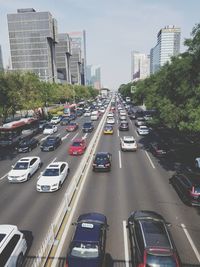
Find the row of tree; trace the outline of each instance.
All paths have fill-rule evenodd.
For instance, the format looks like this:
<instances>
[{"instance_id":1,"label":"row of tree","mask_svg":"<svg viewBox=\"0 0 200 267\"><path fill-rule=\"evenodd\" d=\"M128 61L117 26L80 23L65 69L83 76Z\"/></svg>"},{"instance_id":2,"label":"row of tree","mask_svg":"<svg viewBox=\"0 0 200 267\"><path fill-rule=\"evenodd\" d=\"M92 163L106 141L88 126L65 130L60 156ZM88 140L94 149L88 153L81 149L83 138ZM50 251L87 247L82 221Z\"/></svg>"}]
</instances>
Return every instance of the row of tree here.
<instances>
[{"instance_id":1,"label":"row of tree","mask_svg":"<svg viewBox=\"0 0 200 267\"><path fill-rule=\"evenodd\" d=\"M10 115L14 116L15 112L21 110L28 110L35 109L40 107L44 107L52 103L56 103L76 100L81 99L88 99L94 97L98 95L98 91L91 87L82 86L76 85L48 83L40 80L35 74L31 73L5 72L0 72L0 115L4 120Z\"/></svg>"},{"instance_id":2,"label":"row of tree","mask_svg":"<svg viewBox=\"0 0 200 267\"><path fill-rule=\"evenodd\" d=\"M192 29L191 38L185 40L184 44L187 48L186 52L183 53L176 57L172 58L171 62L164 65L158 72L146 79L135 83L124 84L120 86L119 91L124 96L131 96L137 104L145 103L145 104L148 109L156 109L156 122L164 125L168 127L177 129L184 132L200 132L200 24L198 24ZM135 85L136 89L132 95L131 93L131 86Z\"/></svg>"}]
</instances>

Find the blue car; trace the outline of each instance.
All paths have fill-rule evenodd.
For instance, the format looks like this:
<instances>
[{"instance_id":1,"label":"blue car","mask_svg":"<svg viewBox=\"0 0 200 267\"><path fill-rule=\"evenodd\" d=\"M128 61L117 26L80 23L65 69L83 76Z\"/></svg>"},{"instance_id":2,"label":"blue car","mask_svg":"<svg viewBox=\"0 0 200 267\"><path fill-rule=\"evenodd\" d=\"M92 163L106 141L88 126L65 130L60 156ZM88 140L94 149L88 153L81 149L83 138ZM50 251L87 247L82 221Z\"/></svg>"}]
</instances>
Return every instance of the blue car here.
<instances>
[{"instance_id":1,"label":"blue car","mask_svg":"<svg viewBox=\"0 0 200 267\"><path fill-rule=\"evenodd\" d=\"M103 264L105 255L106 235L106 231L108 227L107 222L107 218L103 214L97 213L89 213L80 215L77 221L76 226L76 230L68 251L67 257L67 261L66 266L69 267L101 267Z\"/></svg>"}]
</instances>

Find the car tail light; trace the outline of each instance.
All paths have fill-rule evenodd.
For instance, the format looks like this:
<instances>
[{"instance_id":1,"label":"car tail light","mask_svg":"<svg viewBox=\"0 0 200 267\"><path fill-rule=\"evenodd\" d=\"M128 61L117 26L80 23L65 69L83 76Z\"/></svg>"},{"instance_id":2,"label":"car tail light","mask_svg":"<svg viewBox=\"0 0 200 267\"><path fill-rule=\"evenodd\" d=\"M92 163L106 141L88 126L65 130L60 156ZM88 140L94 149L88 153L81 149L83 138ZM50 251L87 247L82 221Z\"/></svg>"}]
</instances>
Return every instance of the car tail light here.
<instances>
[{"instance_id":1,"label":"car tail light","mask_svg":"<svg viewBox=\"0 0 200 267\"><path fill-rule=\"evenodd\" d=\"M65 267L69 267L68 263L67 261Z\"/></svg>"},{"instance_id":2,"label":"car tail light","mask_svg":"<svg viewBox=\"0 0 200 267\"><path fill-rule=\"evenodd\" d=\"M200 194L199 192L195 192L195 187L193 185L191 190L189 190L190 195L193 196L199 196Z\"/></svg>"},{"instance_id":3,"label":"car tail light","mask_svg":"<svg viewBox=\"0 0 200 267\"><path fill-rule=\"evenodd\" d=\"M105 164L106 167L109 167L110 165L110 163Z\"/></svg>"}]
</instances>

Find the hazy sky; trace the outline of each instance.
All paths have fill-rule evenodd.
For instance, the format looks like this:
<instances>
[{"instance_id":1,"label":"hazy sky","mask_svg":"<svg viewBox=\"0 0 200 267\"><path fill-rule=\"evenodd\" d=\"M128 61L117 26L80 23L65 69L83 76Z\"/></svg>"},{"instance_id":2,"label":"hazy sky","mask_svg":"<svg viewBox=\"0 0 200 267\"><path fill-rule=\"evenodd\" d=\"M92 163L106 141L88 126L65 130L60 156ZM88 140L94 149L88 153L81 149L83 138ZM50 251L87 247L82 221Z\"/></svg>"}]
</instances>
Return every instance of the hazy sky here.
<instances>
[{"instance_id":1,"label":"hazy sky","mask_svg":"<svg viewBox=\"0 0 200 267\"><path fill-rule=\"evenodd\" d=\"M0 0L0 23L1 27L0 34L0 44L2 45L4 65L6 66L10 57L7 24L7 19L6 15L9 13L16 13L17 8L27 8L32 7L39 11L50 11L57 20L59 32L68 32L86 29L87 55L87 63L101 66L103 85L113 89L117 89L121 83L125 83L130 81L130 68L131 64L130 60L131 50L135 50L149 54L150 49L156 44L156 36L161 27L168 25L175 25L181 28L181 37L182 43L185 38L189 37L192 29L196 23L199 23L200 13L200 0L29 0Z\"/></svg>"}]
</instances>

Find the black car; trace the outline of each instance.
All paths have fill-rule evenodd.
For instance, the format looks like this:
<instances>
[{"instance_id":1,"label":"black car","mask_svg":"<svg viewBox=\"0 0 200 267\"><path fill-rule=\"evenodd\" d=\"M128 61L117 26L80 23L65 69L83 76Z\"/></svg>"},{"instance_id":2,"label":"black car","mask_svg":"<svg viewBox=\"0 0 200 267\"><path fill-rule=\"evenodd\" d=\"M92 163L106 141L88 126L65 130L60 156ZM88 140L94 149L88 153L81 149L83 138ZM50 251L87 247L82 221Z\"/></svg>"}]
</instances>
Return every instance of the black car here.
<instances>
[{"instance_id":1,"label":"black car","mask_svg":"<svg viewBox=\"0 0 200 267\"><path fill-rule=\"evenodd\" d=\"M77 226L76 227L75 233L71 242L69 248L67 255L66 266L69 267L99 267L103 265L104 260L105 256L106 236L106 231L108 227L107 222L107 218L102 214L93 212L93 213L84 214L80 215L76 223L72 224Z\"/></svg>"},{"instance_id":2,"label":"black car","mask_svg":"<svg viewBox=\"0 0 200 267\"><path fill-rule=\"evenodd\" d=\"M47 151L54 150L60 145L62 141L60 137L58 136L50 136L46 138L43 142L40 147L41 149L41 151Z\"/></svg>"},{"instance_id":3,"label":"black car","mask_svg":"<svg viewBox=\"0 0 200 267\"><path fill-rule=\"evenodd\" d=\"M166 145L161 142L152 142L151 144L150 142L149 149L154 156L159 157L164 157L166 156L168 151Z\"/></svg>"},{"instance_id":4,"label":"black car","mask_svg":"<svg viewBox=\"0 0 200 267\"><path fill-rule=\"evenodd\" d=\"M39 132L43 132L43 131L45 127L48 123L48 121L46 120L40 120L39 123L39 127L38 125L39 129Z\"/></svg>"},{"instance_id":5,"label":"black car","mask_svg":"<svg viewBox=\"0 0 200 267\"><path fill-rule=\"evenodd\" d=\"M31 139L25 139L21 141L20 142L17 148L17 151L21 153L25 152L29 152L30 151L36 147L38 146L39 142L38 140L34 138L29 138Z\"/></svg>"},{"instance_id":6,"label":"black car","mask_svg":"<svg viewBox=\"0 0 200 267\"><path fill-rule=\"evenodd\" d=\"M119 130L122 131L128 131L129 129L129 125L127 121L121 121L119 126Z\"/></svg>"},{"instance_id":7,"label":"black car","mask_svg":"<svg viewBox=\"0 0 200 267\"><path fill-rule=\"evenodd\" d=\"M131 243L130 248L131 246L132 251L133 261L134 262L133 266L137 267L150 266L163 266L180 267L181 265L179 257L174 243L168 228L170 226L161 215L155 212L146 210L142 210L133 212L128 219L129 238Z\"/></svg>"},{"instance_id":8,"label":"black car","mask_svg":"<svg viewBox=\"0 0 200 267\"><path fill-rule=\"evenodd\" d=\"M93 163L93 171L110 171L111 169L111 163L112 155L108 152L98 152L95 156Z\"/></svg>"},{"instance_id":9,"label":"black car","mask_svg":"<svg viewBox=\"0 0 200 267\"><path fill-rule=\"evenodd\" d=\"M136 113L132 112L131 111L131 115L130 113L129 116L130 120L135 120L136 118Z\"/></svg>"},{"instance_id":10,"label":"black car","mask_svg":"<svg viewBox=\"0 0 200 267\"><path fill-rule=\"evenodd\" d=\"M189 171L184 170L186 171L182 172L178 172L170 179L170 183L174 186L179 195L183 201L185 203L194 206L200 206L200 175Z\"/></svg>"},{"instance_id":11,"label":"black car","mask_svg":"<svg viewBox=\"0 0 200 267\"><path fill-rule=\"evenodd\" d=\"M77 116L79 117L83 115L83 110L77 110L76 113Z\"/></svg>"},{"instance_id":12,"label":"black car","mask_svg":"<svg viewBox=\"0 0 200 267\"><path fill-rule=\"evenodd\" d=\"M60 125L63 126L65 126L69 124L70 120L69 116L65 116L64 118L63 116L60 122Z\"/></svg>"},{"instance_id":13,"label":"black car","mask_svg":"<svg viewBox=\"0 0 200 267\"><path fill-rule=\"evenodd\" d=\"M84 133L91 132L94 130L94 126L92 122L85 122L83 125L82 130Z\"/></svg>"}]
</instances>

